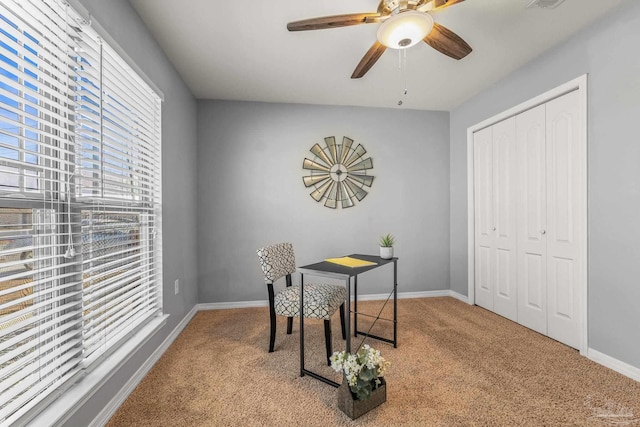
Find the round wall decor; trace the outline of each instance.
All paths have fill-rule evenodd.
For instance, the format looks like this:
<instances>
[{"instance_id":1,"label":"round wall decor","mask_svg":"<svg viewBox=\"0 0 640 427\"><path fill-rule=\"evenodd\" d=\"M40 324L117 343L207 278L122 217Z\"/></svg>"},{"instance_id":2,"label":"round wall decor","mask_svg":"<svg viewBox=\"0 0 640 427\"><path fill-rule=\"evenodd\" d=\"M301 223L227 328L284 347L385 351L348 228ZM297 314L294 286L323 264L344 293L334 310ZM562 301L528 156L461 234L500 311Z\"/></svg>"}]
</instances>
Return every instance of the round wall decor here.
<instances>
[{"instance_id":1,"label":"round wall decor","mask_svg":"<svg viewBox=\"0 0 640 427\"><path fill-rule=\"evenodd\" d=\"M334 136L324 138L325 148L316 143L309 151L315 155L313 159L305 158L303 162L303 169L309 171L307 175L303 177L304 184L307 188L312 187L311 197L318 202L324 202L324 206L335 209L339 206L346 208L354 206L356 201L361 201L368 193L363 187L371 187L374 178L366 172L374 168L371 157L363 158L367 151L360 143L354 148L352 139L344 136L341 144L336 143Z\"/></svg>"}]
</instances>

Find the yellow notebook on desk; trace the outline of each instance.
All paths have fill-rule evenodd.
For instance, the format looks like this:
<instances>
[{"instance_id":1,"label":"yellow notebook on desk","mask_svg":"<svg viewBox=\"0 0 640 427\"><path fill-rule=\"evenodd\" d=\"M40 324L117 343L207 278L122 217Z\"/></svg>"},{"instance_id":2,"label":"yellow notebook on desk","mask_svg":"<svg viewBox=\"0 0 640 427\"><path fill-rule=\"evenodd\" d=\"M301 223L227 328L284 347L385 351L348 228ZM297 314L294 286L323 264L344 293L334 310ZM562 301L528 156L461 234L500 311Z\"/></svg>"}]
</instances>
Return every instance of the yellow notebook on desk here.
<instances>
[{"instance_id":1,"label":"yellow notebook on desk","mask_svg":"<svg viewBox=\"0 0 640 427\"><path fill-rule=\"evenodd\" d=\"M340 258L333 258L325 259L325 261L337 264L344 266L355 268L356 267L362 267L366 266L377 265L377 263L350 257L342 257Z\"/></svg>"}]
</instances>

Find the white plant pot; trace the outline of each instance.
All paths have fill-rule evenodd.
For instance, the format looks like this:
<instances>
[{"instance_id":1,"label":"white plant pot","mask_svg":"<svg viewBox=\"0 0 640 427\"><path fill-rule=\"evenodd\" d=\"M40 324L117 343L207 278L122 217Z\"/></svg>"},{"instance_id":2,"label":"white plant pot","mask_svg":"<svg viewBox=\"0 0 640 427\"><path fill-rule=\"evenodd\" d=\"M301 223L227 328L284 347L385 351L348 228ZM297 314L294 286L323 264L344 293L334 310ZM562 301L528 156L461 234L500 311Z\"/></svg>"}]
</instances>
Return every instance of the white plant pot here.
<instances>
[{"instance_id":1,"label":"white plant pot","mask_svg":"<svg viewBox=\"0 0 640 427\"><path fill-rule=\"evenodd\" d=\"M393 247L382 247L381 245L380 250L380 258L385 259L389 259L393 258Z\"/></svg>"}]
</instances>

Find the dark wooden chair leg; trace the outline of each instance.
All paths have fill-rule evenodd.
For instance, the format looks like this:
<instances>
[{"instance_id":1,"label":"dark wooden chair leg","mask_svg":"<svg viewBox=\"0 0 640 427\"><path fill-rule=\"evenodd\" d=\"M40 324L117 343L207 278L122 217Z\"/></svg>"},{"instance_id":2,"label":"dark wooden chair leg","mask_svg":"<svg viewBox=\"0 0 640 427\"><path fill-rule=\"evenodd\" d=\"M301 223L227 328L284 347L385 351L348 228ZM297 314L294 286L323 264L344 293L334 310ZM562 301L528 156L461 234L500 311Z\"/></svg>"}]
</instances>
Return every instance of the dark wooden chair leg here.
<instances>
[{"instance_id":1,"label":"dark wooden chair leg","mask_svg":"<svg viewBox=\"0 0 640 427\"><path fill-rule=\"evenodd\" d=\"M276 316L274 304L274 293L272 284L268 284L269 303L270 319L270 334L269 353L274 351L275 338L276 332Z\"/></svg>"},{"instance_id":2,"label":"dark wooden chair leg","mask_svg":"<svg viewBox=\"0 0 640 427\"><path fill-rule=\"evenodd\" d=\"M342 340L346 340L345 320L345 304L343 303L340 307L339 309L340 313L340 320L341 324Z\"/></svg>"},{"instance_id":3,"label":"dark wooden chair leg","mask_svg":"<svg viewBox=\"0 0 640 427\"><path fill-rule=\"evenodd\" d=\"M330 319L325 319L324 322L324 326L326 345L327 364L330 365L330 357L332 354L332 343L331 324Z\"/></svg>"}]
</instances>

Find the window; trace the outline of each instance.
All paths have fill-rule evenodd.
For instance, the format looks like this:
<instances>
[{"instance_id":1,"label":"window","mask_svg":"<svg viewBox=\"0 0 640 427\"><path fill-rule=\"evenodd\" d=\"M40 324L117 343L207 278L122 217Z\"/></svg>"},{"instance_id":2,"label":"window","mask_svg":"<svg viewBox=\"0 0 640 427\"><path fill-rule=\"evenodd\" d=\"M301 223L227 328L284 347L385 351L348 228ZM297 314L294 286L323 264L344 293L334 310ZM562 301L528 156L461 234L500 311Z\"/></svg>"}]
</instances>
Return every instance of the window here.
<instances>
[{"instance_id":1,"label":"window","mask_svg":"<svg viewBox=\"0 0 640 427\"><path fill-rule=\"evenodd\" d=\"M128 336L161 312L161 207L160 98L63 0L12 0L0 6L0 424L11 423L22 416L57 389L67 385L86 369L91 369Z\"/></svg>"}]
</instances>

